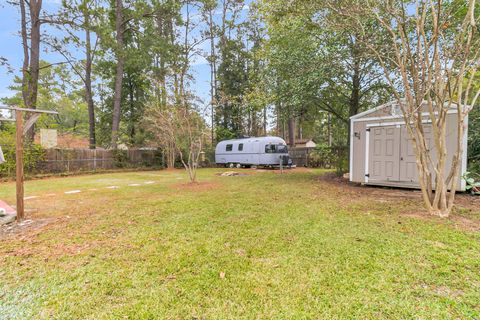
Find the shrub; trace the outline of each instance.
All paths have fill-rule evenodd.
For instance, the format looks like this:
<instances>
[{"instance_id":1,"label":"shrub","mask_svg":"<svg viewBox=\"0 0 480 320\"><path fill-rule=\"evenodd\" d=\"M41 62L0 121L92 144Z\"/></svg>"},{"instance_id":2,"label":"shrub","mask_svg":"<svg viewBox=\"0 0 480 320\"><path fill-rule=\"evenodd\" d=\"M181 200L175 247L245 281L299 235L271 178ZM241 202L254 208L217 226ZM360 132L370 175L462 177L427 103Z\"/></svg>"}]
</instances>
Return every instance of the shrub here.
<instances>
[{"instance_id":1,"label":"shrub","mask_svg":"<svg viewBox=\"0 0 480 320\"><path fill-rule=\"evenodd\" d=\"M334 155L332 147L327 146L329 145L323 144L318 144L313 151L312 150L309 156L309 165L313 167L330 168L333 166L334 160Z\"/></svg>"},{"instance_id":2,"label":"shrub","mask_svg":"<svg viewBox=\"0 0 480 320\"><path fill-rule=\"evenodd\" d=\"M15 150L15 140L14 133L9 130L7 131L0 131L0 145L2 148L5 158L6 162L0 165L0 177L2 178L15 176L16 161ZM32 143L25 143L24 148L24 170L26 174L33 173L38 169L40 165L45 159L45 150L39 145Z\"/></svg>"},{"instance_id":3,"label":"shrub","mask_svg":"<svg viewBox=\"0 0 480 320\"><path fill-rule=\"evenodd\" d=\"M129 167L130 163L127 150L121 150L117 149L112 151L113 152L113 156L114 166L117 168L125 168Z\"/></svg>"},{"instance_id":4,"label":"shrub","mask_svg":"<svg viewBox=\"0 0 480 320\"><path fill-rule=\"evenodd\" d=\"M309 165L313 167L330 168L335 168L338 175L345 173L348 169L348 154L346 146L329 146L325 144L318 144L313 151L309 154Z\"/></svg>"}]
</instances>

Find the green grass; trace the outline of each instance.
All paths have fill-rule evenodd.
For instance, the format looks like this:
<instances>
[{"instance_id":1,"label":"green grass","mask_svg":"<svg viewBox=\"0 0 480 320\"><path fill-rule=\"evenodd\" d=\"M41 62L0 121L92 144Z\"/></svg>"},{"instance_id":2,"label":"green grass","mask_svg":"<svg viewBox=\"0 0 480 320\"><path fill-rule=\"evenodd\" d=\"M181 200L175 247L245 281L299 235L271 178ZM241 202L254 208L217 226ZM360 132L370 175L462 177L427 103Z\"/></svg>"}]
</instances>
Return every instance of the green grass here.
<instances>
[{"instance_id":1,"label":"green grass","mask_svg":"<svg viewBox=\"0 0 480 320\"><path fill-rule=\"evenodd\" d=\"M35 219L55 219L45 227L0 240L0 318L11 319L239 319L312 319L409 319L480 318L480 233L457 228L448 220L414 218L403 215L401 211L419 207L418 201L378 201L370 196L350 197L343 187L317 178L323 171L301 172L282 175L266 172L249 176L217 177L218 169L205 169L198 172L203 185L185 188L187 178L183 171L162 171L106 174L30 181L26 183L26 195L42 196L25 203ZM0 185L0 199L14 202L14 183ZM130 188L129 183L143 183L150 180L157 183ZM81 194L65 195L64 191L82 189ZM104 189L111 185L120 186L117 190ZM50 193L56 193L57 197L46 197Z\"/></svg>"}]
</instances>

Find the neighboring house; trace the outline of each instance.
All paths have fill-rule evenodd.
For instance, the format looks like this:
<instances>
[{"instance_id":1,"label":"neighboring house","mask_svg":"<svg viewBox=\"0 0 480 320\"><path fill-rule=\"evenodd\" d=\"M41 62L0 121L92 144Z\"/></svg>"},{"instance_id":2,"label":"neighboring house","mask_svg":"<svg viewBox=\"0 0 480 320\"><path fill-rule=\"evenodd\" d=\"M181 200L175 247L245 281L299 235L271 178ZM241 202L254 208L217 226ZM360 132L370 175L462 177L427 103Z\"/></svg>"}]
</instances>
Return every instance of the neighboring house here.
<instances>
[{"instance_id":1,"label":"neighboring house","mask_svg":"<svg viewBox=\"0 0 480 320\"><path fill-rule=\"evenodd\" d=\"M311 139L296 139L294 148L288 144L289 150L289 154L291 158L293 163L297 166L309 166L309 155L313 150L316 146L316 143Z\"/></svg>"},{"instance_id":2,"label":"neighboring house","mask_svg":"<svg viewBox=\"0 0 480 320\"><path fill-rule=\"evenodd\" d=\"M300 148L314 148L316 147L316 143L311 139L296 139L295 142L295 147ZM291 147L290 144L287 143L289 147Z\"/></svg>"},{"instance_id":3,"label":"neighboring house","mask_svg":"<svg viewBox=\"0 0 480 320\"><path fill-rule=\"evenodd\" d=\"M351 123L350 142L350 181L368 184L400 187L419 188L419 183L415 152L412 141L407 131L403 116L397 102L394 101L358 114L350 118ZM450 169L453 155L456 151L458 134L457 125L457 109L453 108L448 111L446 129L447 156L446 175ZM436 155L431 123L425 106L424 117L424 131L426 135L426 139L430 145L431 155L434 160ZM464 151L461 156L460 177L466 172L467 164L467 131L465 131L463 138L464 144ZM460 179L456 190L465 190L465 179ZM465 122L468 128L468 115Z\"/></svg>"},{"instance_id":4,"label":"neighboring house","mask_svg":"<svg viewBox=\"0 0 480 320\"><path fill-rule=\"evenodd\" d=\"M44 130L44 135L40 134L35 136L35 143L40 144L45 148L50 149L48 148L65 149L89 149L89 141L88 137L66 133L62 133L54 134L50 131ZM50 138L52 134L55 138ZM49 135L48 139L45 135ZM48 141L47 143L44 141Z\"/></svg>"}]
</instances>

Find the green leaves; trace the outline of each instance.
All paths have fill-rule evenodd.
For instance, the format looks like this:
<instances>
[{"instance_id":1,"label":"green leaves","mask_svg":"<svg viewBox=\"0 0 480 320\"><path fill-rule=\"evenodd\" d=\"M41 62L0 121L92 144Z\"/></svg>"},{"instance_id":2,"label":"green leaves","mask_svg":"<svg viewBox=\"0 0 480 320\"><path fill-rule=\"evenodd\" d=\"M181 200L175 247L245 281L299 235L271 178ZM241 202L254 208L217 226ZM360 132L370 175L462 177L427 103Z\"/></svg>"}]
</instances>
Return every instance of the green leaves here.
<instances>
[{"instance_id":1,"label":"green leaves","mask_svg":"<svg viewBox=\"0 0 480 320\"><path fill-rule=\"evenodd\" d=\"M465 174L461 177L465 180L466 184L466 190L475 195L480 195L480 180L476 180L472 175L476 177L480 178L480 175L476 174L472 174L471 172L465 172Z\"/></svg>"}]
</instances>

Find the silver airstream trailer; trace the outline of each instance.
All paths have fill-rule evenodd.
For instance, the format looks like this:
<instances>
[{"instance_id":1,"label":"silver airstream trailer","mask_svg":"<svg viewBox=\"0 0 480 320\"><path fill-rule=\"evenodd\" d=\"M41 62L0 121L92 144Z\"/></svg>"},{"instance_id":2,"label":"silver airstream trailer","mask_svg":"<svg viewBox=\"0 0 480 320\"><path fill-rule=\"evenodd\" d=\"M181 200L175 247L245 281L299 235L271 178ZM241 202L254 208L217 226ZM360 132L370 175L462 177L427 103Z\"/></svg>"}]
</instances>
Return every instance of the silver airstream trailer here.
<instances>
[{"instance_id":1,"label":"silver airstream trailer","mask_svg":"<svg viewBox=\"0 0 480 320\"><path fill-rule=\"evenodd\" d=\"M217 165L223 165L229 167L238 167L263 166L274 167L282 165L283 166L291 166L291 161L289 158L287 145L282 138L271 136L265 137L253 137L240 139L226 140L219 142L216 147L215 154L215 161Z\"/></svg>"}]
</instances>

